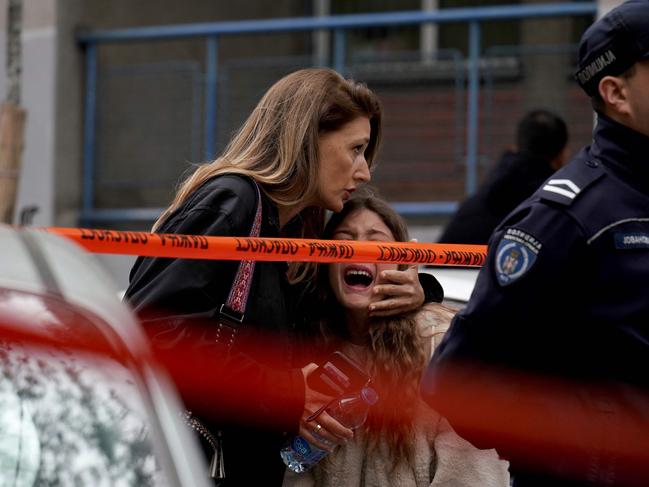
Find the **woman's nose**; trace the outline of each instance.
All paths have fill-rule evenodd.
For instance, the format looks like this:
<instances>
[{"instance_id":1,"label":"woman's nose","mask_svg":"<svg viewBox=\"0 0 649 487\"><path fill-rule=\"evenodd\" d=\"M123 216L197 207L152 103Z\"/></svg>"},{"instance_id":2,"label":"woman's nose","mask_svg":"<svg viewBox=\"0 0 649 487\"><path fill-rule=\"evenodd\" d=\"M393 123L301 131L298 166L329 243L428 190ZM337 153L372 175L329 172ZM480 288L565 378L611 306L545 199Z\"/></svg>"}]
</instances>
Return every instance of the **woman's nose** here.
<instances>
[{"instance_id":1,"label":"woman's nose","mask_svg":"<svg viewBox=\"0 0 649 487\"><path fill-rule=\"evenodd\" d=\"M360 165L354 175L354 179L358 182L369 182L371 178L371 173L370 175L369 167L367 161L363 158L362 162L360 162Z\"/></svg>"}]
</instances>

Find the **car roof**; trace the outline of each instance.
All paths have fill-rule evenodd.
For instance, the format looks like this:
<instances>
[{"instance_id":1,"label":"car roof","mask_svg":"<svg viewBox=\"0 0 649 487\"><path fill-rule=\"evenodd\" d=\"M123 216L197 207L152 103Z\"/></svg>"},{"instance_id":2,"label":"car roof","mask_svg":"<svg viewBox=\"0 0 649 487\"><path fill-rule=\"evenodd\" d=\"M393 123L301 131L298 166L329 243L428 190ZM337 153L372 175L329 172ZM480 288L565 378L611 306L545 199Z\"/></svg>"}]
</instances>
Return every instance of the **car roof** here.
<instances>
[{"instance_id":1,"label":"car roof","mask_svg":"<svg viewBox=\"0 0 649 487\"><path fill-rule=\"evenodd\" d=\"M459 303L465 304L469 299L474 287L480 268L472 268L445 266L427 266L420 268L419 272L432 274L440 283L444 291L444 299Z\"/></svg>"},{"instance_id":2,"label":"car roof","mask_svg":"<svg viewBox=\"0 0 649 487\"><path fill-rule=\"evenodd\" d=\"M144 335L130 309L118 299L118 288L111 277L92 254L88 253L75 243L43 231L24 229L19 230L5 225L0 225L0 246L7 258L0 259L0 288L10 289L40 295L58 297L81 310L85 310L109 323L112 329L133 352L141 351L148 346Z\"/></svg>"}]
</instances>

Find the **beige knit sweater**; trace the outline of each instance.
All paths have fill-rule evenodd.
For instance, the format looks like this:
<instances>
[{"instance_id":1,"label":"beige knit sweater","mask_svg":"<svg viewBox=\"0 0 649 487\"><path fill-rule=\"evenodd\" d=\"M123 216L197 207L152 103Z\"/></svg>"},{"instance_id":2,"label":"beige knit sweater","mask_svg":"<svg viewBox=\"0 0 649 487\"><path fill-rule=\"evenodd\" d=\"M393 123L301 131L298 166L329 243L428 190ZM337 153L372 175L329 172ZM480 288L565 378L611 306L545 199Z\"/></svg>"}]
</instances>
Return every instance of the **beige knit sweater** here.
<instances>
[{"instance_id":1,"label":"beige knit sweater","mask_svg":"<svg viewBox=\"0 0 649 487\"><path fill-rule=\"evenodd\" d=\"M393 472L386 444L381 444L379 450L367 454L366 441L362 428L356 431L355 439L338 448L308 472L300 474L287 470L283 483L283 487L339 487L343 486L358 487L388 486L409 487L507 487L509 483L508 462L499 459L495 450L479 450L456 434L446 420L422 403L422 414L417 414L415 440L416 444L414 466L400 464ZM423 333L431 338L431 352L441 339L439 332L447 331L449 318L444 309L437 309L434 304L424 308L417 319Z\"/></svg>"}]
</instances>

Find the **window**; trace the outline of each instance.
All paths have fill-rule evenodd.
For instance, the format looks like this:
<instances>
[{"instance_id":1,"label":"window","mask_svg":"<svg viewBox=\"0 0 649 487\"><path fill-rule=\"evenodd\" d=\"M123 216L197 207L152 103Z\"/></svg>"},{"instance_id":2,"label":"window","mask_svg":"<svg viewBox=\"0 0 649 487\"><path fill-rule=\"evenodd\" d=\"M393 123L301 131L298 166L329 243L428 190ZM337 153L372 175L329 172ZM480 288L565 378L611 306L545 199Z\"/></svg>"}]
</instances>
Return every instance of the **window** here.
<instances>
[{"instance_id":1,"label":"window","mask_svg":"<svg viewBox=\"0 0 649 487\"><path fill-rule=\"evenodd\" d=\"M138 378L129 368L110 355L101 356L63 347L45 347L2 339L0 343L0 432L0 485L33 486L45 485L132 486L166 485L154 451L146 404L138 386ZM58 343L75 334L75 342L111 347L95 322L61 301L21 292L2 290L0 294L0 314L2 327L29 327L39 333L56 339Z\"/></svg>"}]
</instances>

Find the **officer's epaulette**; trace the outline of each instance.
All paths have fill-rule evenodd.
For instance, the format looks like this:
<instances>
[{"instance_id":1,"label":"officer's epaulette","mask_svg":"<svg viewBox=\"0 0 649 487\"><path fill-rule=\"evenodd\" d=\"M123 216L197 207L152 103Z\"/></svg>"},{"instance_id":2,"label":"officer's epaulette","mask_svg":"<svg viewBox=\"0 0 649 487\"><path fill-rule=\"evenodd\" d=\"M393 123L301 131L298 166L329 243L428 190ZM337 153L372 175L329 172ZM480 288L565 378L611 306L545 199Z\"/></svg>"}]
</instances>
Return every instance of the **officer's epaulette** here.
<instances>
[{"instance_id":1,"label":"officer's epaulette","mask_svg":"<svg viewBox=\"0 0 649 487\"><path fill-rule=\"evenodd\" d=\"M600 162L592 159L584 159L568 165L555 173L555 175L546 182L539 191L540 200L550 201L561 204L565 206L570 206L585 189L605 174L605 172Z\"/></svg>"}]
</instances>

